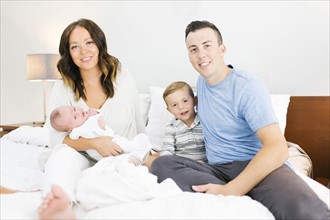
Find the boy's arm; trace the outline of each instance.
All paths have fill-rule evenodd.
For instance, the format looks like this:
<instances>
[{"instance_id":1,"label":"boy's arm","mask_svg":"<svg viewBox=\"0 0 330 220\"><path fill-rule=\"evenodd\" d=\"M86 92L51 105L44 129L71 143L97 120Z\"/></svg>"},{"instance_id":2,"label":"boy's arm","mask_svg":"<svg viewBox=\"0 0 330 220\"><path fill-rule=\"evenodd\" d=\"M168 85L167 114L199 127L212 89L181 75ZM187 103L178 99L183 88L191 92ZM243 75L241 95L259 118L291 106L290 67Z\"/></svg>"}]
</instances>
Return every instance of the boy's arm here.
<instances>
[{"instance_id":1,"label":"boy's arm","mask_svg":"<svg viewBox=\"0 0 330 220\"><path fill-rule=\"evenodd\" d=\"M146 166L150 169L151 166L153 161L161 155L159 154L161 153L157 152L152 154L150 153L147 157L147 159L145 163L144 162L144 166Z\"/></svg>"},{"instance_id":2,"label":"boy's arm","mask_svg":"<svg viewBox=\"0 0 330 220\"><path fill-rule=\"evenodd\" d=\"M157 158L162 155L169 154L173 154L174 152L175 137L174 134L171 124L167 125L165 129L165 133L163 145L159 150L156 150L156 153L152 153L151 151L147 158L147 161L143 164L146 166L149 168L150 168L153 161Z\"/></svg>"},{"instance_id":3,"label":"boy's arm","mask_svg":"<svg viewBox=\"0 0 330 220\"><path fill-rule=\"evenodd\" d=\"M170 124L166 126L164 138L163 145L161 148L160 152L165 152L165 151L169 153L170 154L174 154L175 148L175 133L173 129L175 129L170 125L172 124Z\"/></svg>"}]
</instances>

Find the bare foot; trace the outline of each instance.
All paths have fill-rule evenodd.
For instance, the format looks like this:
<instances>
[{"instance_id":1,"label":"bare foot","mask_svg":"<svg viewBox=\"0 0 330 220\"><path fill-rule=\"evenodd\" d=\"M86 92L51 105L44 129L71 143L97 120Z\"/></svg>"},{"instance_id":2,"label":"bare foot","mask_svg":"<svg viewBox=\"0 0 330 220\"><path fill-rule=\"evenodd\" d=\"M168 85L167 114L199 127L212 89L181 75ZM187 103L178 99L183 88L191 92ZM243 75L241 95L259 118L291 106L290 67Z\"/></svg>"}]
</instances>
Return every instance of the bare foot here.
<instances>
[{"instance_id":1,"label":"bare foot","mask_svg":"<svg viewBox=\"0 0 330 220\"><path fill-rule=\"evenodd\" d=\"M68 196L59 185L53 185L51 191L46 197L43 201L39 208L39 218L43 220L68 219L76 219L72 205Z\"/></svg>"},{"instance_id":2,"label":"bare foot","mask_svg":"<svg viewBox=\"0 0 330 220\"><path fill-rule=\"evenodd\" d=\"M16 190L1 186L0 187L0 194L9 194L19 192L19 190Z\"/></svg>"}]
</instances>

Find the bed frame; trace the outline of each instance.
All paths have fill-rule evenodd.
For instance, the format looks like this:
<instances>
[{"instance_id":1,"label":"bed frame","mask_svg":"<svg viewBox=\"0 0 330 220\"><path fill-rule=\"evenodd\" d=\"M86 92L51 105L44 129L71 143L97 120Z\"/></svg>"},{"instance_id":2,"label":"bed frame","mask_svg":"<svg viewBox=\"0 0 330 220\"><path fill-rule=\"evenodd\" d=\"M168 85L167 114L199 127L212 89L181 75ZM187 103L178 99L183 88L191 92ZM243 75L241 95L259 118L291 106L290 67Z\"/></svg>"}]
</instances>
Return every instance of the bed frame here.
<instances>
[{"instance_id":1,"label":"bed frame","mask_svg":"<svg viewBox=\"0 0 330 220\"><path fill-rule=\"evenodd\" d=\"M330 104L330 96L291 96L287 116L287 123L285 132L285 136L288 141L298 144L302 148L303 148L310 157L313 164L313 178L317 180L326 181L329 183L330 177L330 118L330 112L329 108Z\"/></svg>"}]
</instances>

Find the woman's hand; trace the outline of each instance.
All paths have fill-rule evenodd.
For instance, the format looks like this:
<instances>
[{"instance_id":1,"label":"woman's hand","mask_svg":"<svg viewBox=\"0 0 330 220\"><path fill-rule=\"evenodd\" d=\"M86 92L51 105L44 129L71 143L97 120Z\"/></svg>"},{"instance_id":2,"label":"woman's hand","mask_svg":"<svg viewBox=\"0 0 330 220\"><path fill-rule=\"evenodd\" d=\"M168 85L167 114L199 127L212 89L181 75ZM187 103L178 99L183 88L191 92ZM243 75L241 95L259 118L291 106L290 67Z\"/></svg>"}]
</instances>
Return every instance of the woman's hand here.
<instances>
[{"instance_id":1,"label":"woman's hand","mask_svg":"<svg viewBox=\"0 0 330 220\"><path fill-rule=\"evenodd\" d=\"M102 137L93 138L92 143L93 147L101 156L105 157L112 156L116 156L122 153L123 151L121 147L112 141L112 138L108 136L100 136Z\"/></svg>"}]
</instances>

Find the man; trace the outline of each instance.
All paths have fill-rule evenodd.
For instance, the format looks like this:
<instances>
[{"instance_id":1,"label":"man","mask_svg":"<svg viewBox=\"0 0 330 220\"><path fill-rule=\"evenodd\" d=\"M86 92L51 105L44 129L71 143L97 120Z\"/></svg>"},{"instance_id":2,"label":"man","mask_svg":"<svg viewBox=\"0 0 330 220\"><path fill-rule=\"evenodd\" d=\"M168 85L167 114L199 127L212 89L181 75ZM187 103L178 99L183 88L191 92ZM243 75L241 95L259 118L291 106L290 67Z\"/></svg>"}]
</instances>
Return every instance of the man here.
<instances>
[{"instance_id":1,"label":"man","mask_svg":"<svg viewBox=\"0 0 330 220\"><path fill-rule=\"evenodd\" d=\"M157 158L154 162L150 170L153 174L157 175L159 183L167 178L172 178L182 190L227 195L247 195L265 205L274 215L276 219L329 219L329 210L326 206L300 177L295 174L285 163L288 157L287 143L280 129L270 101L270 96L263 82L255 76L246 72L225 64L224 59L226 48L223 43L221 34L215 25L206 21L193 21L186 27L186 44L191 65L200 73L197 84L198 107L198 115L200 119L205 140L208 163L201 163L174 155Z\"/></svg>"}]
</instances>

